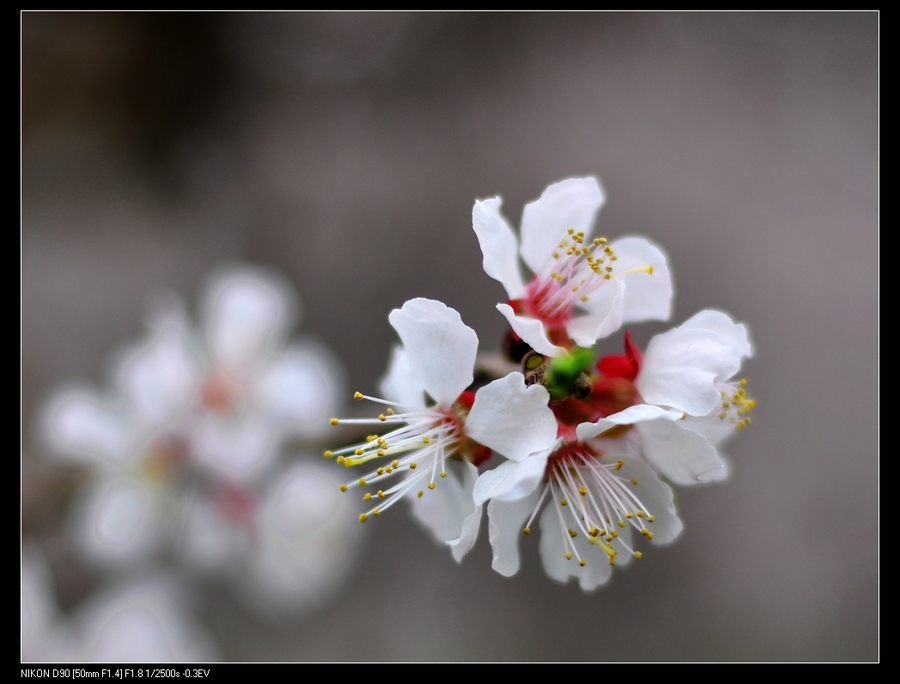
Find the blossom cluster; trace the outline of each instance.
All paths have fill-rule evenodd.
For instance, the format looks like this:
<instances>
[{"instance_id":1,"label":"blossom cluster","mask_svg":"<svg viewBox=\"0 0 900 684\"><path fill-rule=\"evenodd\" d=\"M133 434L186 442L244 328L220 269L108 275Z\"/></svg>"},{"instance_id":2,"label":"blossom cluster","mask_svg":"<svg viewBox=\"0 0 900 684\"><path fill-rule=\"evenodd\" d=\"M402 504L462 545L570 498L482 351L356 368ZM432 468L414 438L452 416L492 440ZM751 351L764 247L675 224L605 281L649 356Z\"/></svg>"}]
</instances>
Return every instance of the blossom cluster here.
<instances>
[{"instance_id":1,"label":"blossom cluster","mask_svg":"<svg viewBox=\"0 0 900 684\"><path fill-rule=\"evenodd\" d=\"M540 553L547 575L562 582L574 577L585 591L608 582L614 567L642 557L642 544L670 544L682 531L670 486L722 481L730 472L719 446L728 436L748 425L754 403L738 375L744 360L754 355L747 327L718 310L703 310L640 349L624 329L622 354L595 355L597 341L618 334L625 324L670 320L674 288L667 258L662 249L644 237L594 238L593 225L606 196L595 177L567 179L549 186L539 199L525 205L519 237L501 213L500 197L475 201L472 226L482 249L484 271L504 286L509 300L496 305L509 324L502 363L480 361L477 335L453 309L438 301L417 298L390 312L389 321L400 338L377 396L353 395L383 407L375 418L331 419L332 424L371 426L363 442L324 452L343 466L362 468L339 489L362 494L361 523L378 516L405 498L414 517L460 561L476 542L486 505L494 570L508 577L519 570L519 537L530 534L536 519L540 530Z\"/></svg>"},{"instance_id":2,"label":"blossom cluster","mask_svg":"<svg viewBox=\"0 0 900 684\"><path fill-rule=\"evenodd\" d=\"M113 379L105 389L83 383L56 390L43 406L37 440L53 458L79 466L84 474L67 521L70 541L85 562L111 577L112 586L125 587L144 583L153 567L194 579L216 578L230 585L249 607L271 617L291 616L325 603L348 576L361 547L350 504L340 496L334 471L307 450L329 431L328 417L342 406L343 372L333 353L313 337L288 338L300 312L300 302L286 280L266 268L235 264L214 270L202 291L198 325L193 323L180 299L171 293L159 296L147 315L147 334L115 354L110 370ZM34 652L62 653L47 646L47 630L36 630ZM123 645L129 648L144 637L129 639L123 630ZM153 596L174 596L180 592L152 589ZM175 598L152 599L175 607ZM31 594L52 596L46 587Z\"/></svg>"}]
</instances>

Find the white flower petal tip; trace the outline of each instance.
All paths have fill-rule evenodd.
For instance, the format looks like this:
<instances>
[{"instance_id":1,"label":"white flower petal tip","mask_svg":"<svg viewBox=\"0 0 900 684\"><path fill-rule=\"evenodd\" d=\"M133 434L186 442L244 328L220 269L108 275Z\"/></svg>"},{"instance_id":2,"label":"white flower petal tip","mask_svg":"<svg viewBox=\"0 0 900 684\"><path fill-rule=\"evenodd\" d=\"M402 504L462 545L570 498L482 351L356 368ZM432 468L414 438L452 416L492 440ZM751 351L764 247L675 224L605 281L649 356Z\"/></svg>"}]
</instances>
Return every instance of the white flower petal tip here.
<instances>
[{"instance_id":1,"label":"white flower petal tip","mask_svg":"<svg viewBox=\"0 0 900 684\"><path fill-rule=\"evenodd\" d=\"M514 332L523 340L536 351L547 356L554 357L560 356L566 352L565 348L554 344L549 339L545 328L541 320L515 314L514 310L507 304L499 304L495 306L506 318Z\"/></svg>"},{"instance_id":2,"label":"white flower petal tip","mask_svg":"<svg viewBox=\"0 0 900 684\"><path fill-rule=\"evenodd\" d=\"M617 257L615 276L628 283L624 291L622 323L638 322L653 320L666 321L671 318L674 289L667 257L661 248L646 238L636 237L624 237L611 242L611 246Z\"/></svg>"},{"instance_id":3,"label":"white flower petal tip","mask_svg":"<svg viewBox=\"0 0 900 684\"><path fill-rule=\"evenodd\" d=\"M498 197L480 201L476 201L473 211L473 227L479 241L483 255L483 267L487 274L504 285L510 299L518 299L525 295L525 287L518 265L518 242L512 229L500 212L502 200Z\"/></svg>"},{"instance_id":4,"label":"white flower petal tip","mask_svg":"<svg viewBox=\"0 0 900 684\"><path fill-rule=\"evenodd\" d=\"M458 312L438 301L420 298L407 301L402 307L391 312L389 319L403 342L409 365L425 389L441 407L448 409L460 394L472 383L478 340L474 331L463 323Z\"/></svg>"},{"instance_id":5,"label":"white flower petal tip","mask_svg":"<svg viewBox=\"0 0 900 684\"><path fill-rule=\"evenodd\" d=\"M661 249L646 239L633 237L623 238L612 243L603 237L592 238L592 227L598 211L605 201L605 194L595 177L569 179L550 185L539 199L525 206L521 228L521 257L535 276L523 285L515 258L515 236L501 213L499 197L477 202L473 211L473 224L483 251L485 272L505 285L510 298L509 304L499 308L517 335L543 355L558 355L573 342L588 349L598 340L615 332L624 322L668 319L671 314L673 290L667 258Z\"/></svg>"},{"instance_id":6,"label":"white flower petal tip","mask_svg":"<svg viewBox=\"0 0 900 684\"><path fill-rule=\"evenodd\" d=\"M545 388L538 384L527 386L523 375L517 371L482 388L475 395L474 403L466 420L466 431L469 437L514 461L522 461L531 454L548 448L556 439L557 421L548 405L550 395Z\"/></svg>"}]
</instances>

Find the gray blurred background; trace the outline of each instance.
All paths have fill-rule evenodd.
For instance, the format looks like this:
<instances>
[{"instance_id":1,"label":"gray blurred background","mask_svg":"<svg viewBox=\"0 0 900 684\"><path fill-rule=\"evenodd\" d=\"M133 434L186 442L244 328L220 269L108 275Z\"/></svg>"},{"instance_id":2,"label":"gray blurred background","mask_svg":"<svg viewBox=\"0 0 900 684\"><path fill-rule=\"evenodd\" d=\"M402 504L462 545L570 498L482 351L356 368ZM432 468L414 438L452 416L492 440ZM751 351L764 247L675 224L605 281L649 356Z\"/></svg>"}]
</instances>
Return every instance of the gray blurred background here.
<instances>
[{"instance_id":1,"label":"gray blurred background","mask_svg":"<svg viewBox=\"0 0 900 684\"><path fill-rule=\"evenodd\" d=\"M871 660L878 658L877 246L878 242L878 13L345 14L31 13L22 14L22 303L23 537L48 552L62 607L75 606L103 580L75 557L60 528L75 474L49 466L32 434L40 401L60 382L80 377L101 385L110 351L142 334L144 308L153 290L172 287L194 307L204 272L224 259L277 267L299 288L306 310L301 329L329 343L344 361L352 389L373 392L394 339L386 314L412 296L435 297L458 309L486 349L497 347L505 322L493 305L505 298L502 287L484 274L470 218L473 200L501 193L510 222L550 183L573 175L598 174L610 198L597 223L601 235L644 234L667 247L676 283L675 324L705 307L721 308L749 324L759 352L745 370L758 403L753 427L728 444L735 476L723 485L677 492L685 533L674 546L652 550L592 595L545 577L534 538L524 541L523 572L509 580L492 572L485 528L475 550L459 566L398 508L368 526L369 548L339 601L302 619L273 625L249 613L221 586L199 587L201 618L229 660ZM667 326L632 326L640 344Z\"/></svg>"}]
</instances>

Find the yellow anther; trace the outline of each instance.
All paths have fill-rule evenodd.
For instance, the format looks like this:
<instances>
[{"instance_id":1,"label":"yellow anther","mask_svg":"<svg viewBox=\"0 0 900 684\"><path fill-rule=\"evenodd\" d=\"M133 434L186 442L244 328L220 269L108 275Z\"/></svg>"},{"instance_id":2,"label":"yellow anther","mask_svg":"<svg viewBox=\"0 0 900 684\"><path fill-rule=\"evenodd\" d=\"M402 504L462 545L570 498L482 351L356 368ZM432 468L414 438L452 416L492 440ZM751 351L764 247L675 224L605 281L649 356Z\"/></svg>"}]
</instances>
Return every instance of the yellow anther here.
<instances>
[{"instance_id":1,"label":"yellow anther","mask_svg":"<svg viewBox=\"0 0 900 684\"><path fill-rule=\"evenodd\" d=\"M372 497L370 493L369 494L368 492L364 495L363 500L367 502L371 500Z\"/></svg>"},{"instance_id":2,"label":"yellow anther","mask_svg":"<svg viewBox=\"0 0 900 684\"><path fill-rule=\"evenodd\" d=\"M339 424L339 420L335 417L332 417L330 420L330 424L333 426L337 426Z\"/></svg>"},{"instance_id":3,"label":"yellow anther","mask_svg":"<svg viewBox=\"0 0 900 684\"><path fill-rule=\"evenodd\" d=\"M639 485L638 484L638 480L636 478L632 478L631 481L631 483L635 486Z\"/></svg>"},{"instance_id":4,"label":"yellow anther","mask_svg":"<svg viewBox=\"0 0 900 684\"><path fill-rule=\"evenodd\" d=\"M611 266L607 266L606 265L605 270L607 273L611 273L613 271L613 267Z\"/></svg>"},{"instance_id":5,"label":"yellow anther","mask_svg":"<svg viewBox=\"0 0 900 684\"><path fill-rule=\"evenodd\" d=\"M641 560L642 558L642 553L639 551L638 551L634 553L634 557L638 560Z\"/></svg>"},{"instance_id":6,"label":"yellow anther","mask_svg":"<svg viewBox=\"0 0 900 684\"><path fill-rule=\"evenodd\" d=\"M382 490L378 490L377 492L377 496L381 499L385 499L385 495Z\"/></svg>"},{"instance_id":7,"label":"yellow anther","mask_svg":"<svg viewBox=\"0 0 900 684\"><path fill-rule=\"evenodd\" d=\"M560 255L559 252L554 251L552 256L553 256L554 259L559 259Z\"/></svg>"},{"instance_id":8,"label":"yellow anther","mask_svg":"<svg viewBox=\"0 0 900 684\"><path fill-rule=\"evenodd\" d=\"M379 467L376 471L377 475L381 475L384 474L384 469Z\"/></svg>"},{"instance_id":9,"label":"yellow anther","mask_svg":"<svg viewBox=\"0 0 900 684\"><path fill-rule=\"evenodd\" d=\"M365 438L367 442L374 442L378 440L380 436L376 435L369 435Z\"/></svg>"},{"instance_id":10,"label":"yellow anther","mask_svg":"<svg viewBox=\"0 0 900 684\"><path fill-rule=\"evenodd\" d=\"M586 560L582 558L582 559L579 560L579 565L583 567L586 565Z\"/></svg>"},{"instance_id":11,"label":"yellow anther","mask_svg":"<svg viewBox=\"0 0 900 684\"><path fill-rule=\"evenodd\" d=\"M568 533L571 538L573 538L577 537L577 532L571 529L568 529Z\"/></svg>"},{"instance_id":12,"label":"yellow anther","mask_svg":"<svg viewBox=\"0 0 900 684\"><path fill-rule=\"evenodd\" d=\"M358 482L358 483L360 486L364 486L366 485L366 481L364 478L360 478Z\"/></svg>"},{"instance_id":13,"label":"yellow anther","mask_svg":"<svg viewBox=\"0 0 900 684\"><path fill-rule=\"evenodd\" d=\"M620 528L624 528L626 527L626 523L624 521L620 520L616 522Z\"/></svg>"},{"instance_id":14,"label":"yellow anther","mask_svg":"<svg viewBox=\"0 0 900 684\"><path fill-rule=\"evenodd\" d=\"M372 512L372 515L378 517L376 516L380 516L380 511L378 508L374 508Z\"/></svg>"},{"instance_id":15,"label":"yellow anther","mask_svg":"<svg viewBox=\"0 0 900 684\"><path fill-rule=\"evenodd\" d=\"M429 444L430 440L430 437L427 435L425 435L422 440L424 444Z\"/></svg>"},{"instance_id":16,"label":"yellow anther","mask_svg":"<svg viewBox=\"0 0 900 684\"><path fill-rule=\"evenodd\" d=\"M614 566L616 565L615 558L610 558L609 563L610 566Z\"/></svg>"},{"instance_id":17,"label":"yellow anther","mask_svg":"<svg viewBox=\"0 0 900 684\"><path fill-rule=\"evenodd\" d=\"M637 510L636 513L638 517L643 517L644 515L644 511L642 510Z\"/></svg>"},{"instance_id":18,"label":"yellow anther","mask_svg":"<svg viewBox=\"0 0 900 684\"><path fill-rule=\"evenodd\" d=\"M573 235L574 233L574 228L568 228L567 230L567 234L569 235Z\"/></svg>"},{"instance_id":19,"label":"yellow anther","mask_svg":"<svg viewBox=\"0 0 900 684\"><path fill-rule=\"evenodd\" d=\"M434 490L435 488L435 483L432 482L428 484L428 488L431 490Z\"/></svg>"},{"instance_id":20,"label":"yellow anther","mask_svg":"<svg viewBox=\"0 0 900 684\"><path fill-rule=\"evenodd\" d=\"M365 454L365 450L361 448L357 448L354 453L358 456L364 455Z\"/></svg>"},{"instance_id":21,"label":"yellow anther","mask_svg":"<svg viewBox=\"0 0 900 684\"><path fill-rule=\"evenodd\" d=\"M378 457L383 457L386 455L386 451L383 449L379 449L376 453Z\"/></svg>"},{"instance_id":22,"label":"yellow anther","mask_svg":"<svg viewBox=\"0 0 900 684\"><path fill-rule=\"evenodd\" d=\"M526 535L530 535L531 532L530 527L526 527L524 528L523 529L523 533Z\"/></svg>"},{"instance_id":23,"label":"yellow anther","mask_svg":"<svg viewBox=\"0 0 900 684\"><path fill-rule=\"evenodd\" d=\"M625 464L623 460L618 460L615 467L615 470L620 470L624 465Z\"/></svg>"},{"instance_id":24,"label":"yellow anther","mask_svg":"<svg viewBox=\"0 0 900 684\"><path fill-rule=\"evenodd\" d=\"M647 529L645 527L642 531L642 535L646 537L649 540L651 540L654 534Z\"/></svg>"},{"instance_id":25,"label":"yellow anther","mask_svg":"<svg viewBox=\"0 0 900 684\"><path fill-rule=\"evenodd\" d=\"M393 409L389 408L386 410L386 414L390 416L394 415L394 413Z\"/></svg>"},{"instance_id":26,"label":"yellow anther","mask_svg":"<svg viewBox=\"0 0 900 684\"><path fill-rule=\"evenodd\" d=\"M582 496L586 496L587 492L587 488L583 485L579 487L579 494Z\"/></svg>"},{"instance_id":27,"label":"yellow anther","mask_svg":"<svg viewBox=\"0 0 900 684\"><path fill-rule=\"evenodd\" d=\"M583 303L587 303L589 301L589 297L585 295L581 297L581 300Z\"/></svg>"},{"instance_id":28,"label":"yellow anther","mask_svg":"<svg viewBox=\"0 0 900 684\"><path fill-rule=\"evenodd\" d=\"M417 464L415 463L410 463L409 466L410 469L415 469L417 468Z\"/></svg>"},{"instance_id":29,"label":"yellow anther","mask_svg":"<svg viewBox=\"0 0 900 684\"><path fill-rule=\"evenodd\" d=\"M567 500L566 499L562 499L560 502L561 505L563 506L567 506L568 504Z\"/></svg>"},{"instance_id":30,"label":"yellow anther","mask_svg":"<svg viewBox=\"0 0 900 684\"><path fill-rule=\"evenodd\" d=\"M391 467L395 469L399 467L400 464L398 460L395 459L391 464Z\"/></svg>"},{"instance_id":31,"label":"yellow anther","mask_svg":"<svg viewBox=\"0 0 900 684\"><path fill-rule=\"evenodd\" d=\"M358 401L362 400L364 398L361 392L357 391L356 391L353 396L354 399Z\"/></svg>"},{"instance_id":32,"label":"yellow anther","mask_svg":"<svg viewBox=\"0 0 900 684\"><path fill-rule=\"evenodd\" d=\"M341 484L340 486L340 490L341 492L345 492L348 491L348 486L345 484Z\"/></svg>"},{"instance_id":33,"label":"yellow anther","mask_svg":"<svg viewBox=\"0 0 900 684\"><path fill-rule=\"evenodd\" d=\"M345 458L342 456L338 456L336 460L336 463L341 464L345 462Z\"/></svg>"},{"instance_id":34,"label":"yellow anther","mask_svg":"<svg viewBox=\"0 0 900 684\"><path fill-rule=\"evenodd\" d=\"M417 497L420 498L424 495L424 491L423 490L421 490L417 492Z\"/></svg>"},{"instance_id":35,"label":"yellow anther","mask_svg":"<svg viewBox=\"0 0 900 684\"><path fill-rule=\"evenodd\" d=\"M627 511L626 514L626 518L630 519L633 517L633 513L631 511Z\"/></svg>"},{"instance_id":36,"label":"yellow anther","mask_svg":"<svg viewBox=\"0 0 900 684\"><path fill-rule=\"evenodd\" d=\"M609 280L611 279L611 275L607 273L603 276L605 280Z\"/></svg>"},{"instance_id":37,"label":"yellow anther","mask_svg":"<svg viewBox=\"0 0 900 684\"><path fill-rule=\"evenodd\" d=\"M610 535L613 539L618 538L619 535L618 535L617 531L613 530L612 530L610 534Z\"/></svg>"},{"instance_id":38,"label":"yellow anther","mask_svg":"<svg viewBox=\"0 0 900 684\"><path fill-rule=\"evenodd\" d=\"M650 515L648 515L647 520L650 523L654 522L655 519L654 516Z\"/></svg>"},{"instance_id":39,"label":"yellow anther","mask_svg":"<svg viewBox=\"0 0 900 684\"><path fill-rule=\"evenodd\" d=\"M566 552L565 555L566 560L571 560L573 554L570 552Z\"/></svg>"},{"instance_id":40,"label":"yellow anther","mask_svg":"<svg viewBox=\"0 0 900 684\"><path fill-rule=\"evenodd\" d=\"M739 382L739 384L741 387L745 387L746 386L748 381L747 380L746 378L742 378Z\"/></svg>"},{"instance_id":41,"label":"yellow anther","mask_svg":"<svg viewBox=\"0 0 900 684\"><path fill-rule=\"evenodd\" d=\"M588 534L592 537L597 537L600 532L599 528L593 527L589 529Z\"/></svg>"},{"instance_id":42,"label":"yellow anther","mask_svg":"<svg viewBox=\"0 0 900 684\"><path fill-rule=\"evenodd\" d=\"M363 523L367 521L368 517L365 513L361 513L359 517L359 522Z\"/></svg>"},{"instance_id":43,"label":"yellow anther","mask_svg":"<svg viewBox=\"0 0 900 684\"><path fill-rule=\"evenodd\" d=\"M385 468L385 472L388 474L390 474L392 473L394 469L390 466L389 466Z\"/></svg>"},{"instance_id":44,"label":"yellow anther","mask_svg":"<svg viewBox=\"0 0 900 684\"><path fill-rule=\"evenodd\" d=\"M440 474L440 477L445 478L447 475L448 474L444 471L443 470Z\"/></svg>"},{"instance_id":45,"label":"yellow anther","mask_svg":"<svg viewBox=\"0 0 900 684\"><path fill-rule=\"evenodd\" d=\"M378 419L383 422L387 420L387 417L383 414L379 414Z\"/></svg>"}]
</instances>

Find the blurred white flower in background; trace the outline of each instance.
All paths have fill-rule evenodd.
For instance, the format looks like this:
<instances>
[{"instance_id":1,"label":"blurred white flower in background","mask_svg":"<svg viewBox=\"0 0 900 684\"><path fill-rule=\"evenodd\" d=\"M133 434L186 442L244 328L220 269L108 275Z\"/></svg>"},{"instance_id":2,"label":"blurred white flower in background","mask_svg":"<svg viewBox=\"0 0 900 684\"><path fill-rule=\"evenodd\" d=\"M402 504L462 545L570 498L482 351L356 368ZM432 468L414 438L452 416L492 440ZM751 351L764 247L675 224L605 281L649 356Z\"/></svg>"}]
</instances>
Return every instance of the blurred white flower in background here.
<instances>
[{"instance_id":1,"label":"blurred white flower in background","mask_svg":"<svg viewBox=\"0 0 900 684\"><path fill-rule=\"evenodd\" d=\"M243 586L246 575L256 582L297 570L307 581L281 582L272 599L277 607L314 605L323 601L329 587L345 576L358 546L349 542L338 551L324 548L319 534L337 519L342 506L323 507L317 486L297 486L278 462L301 442L319 438L340 405L344 377L339 362L325 346L310 338L289 339L290 330L299 317L299 303L290 285L270 270L248 266L229 266L216 270L206 283L201 300L201 330L192 324L181 301L172 294L160 297L147 315L147 337L115 354L112 366L115 388L103 391L83 386L60 390L47 402L40 428L42 438L55 456L85 465L94 475L75 502L69 531L87 560L106 566L136 566L168 552L197 571L220 575L225 568L243 568L230 576ZM285 487L298 497L315 497L318 512L329 520L308 521L305 533L291 533L291 555L273 550L271 498ZM335 540L355 537L356 529L334 536ZM285 510L303 509L303 501L292 501ZM284 562L294 567L258 569Z\"/></svg>"},{"instance_id":2,"label":"blurred white flower in background","mask_svg":"<svg viewBox=\"0 0 900 684\"><path fill-rule=\"evenodd\" d=\"M23 552L22 569L22 661L29 662L199 662L217 659L217 650L211 638L190 616L190 602L184 586L172 576L164 573L149 574L102 590L78 606L70 617L63 616L57 606L48 565L39 552L30 549Z\"/></svg>"}]
</instances>

